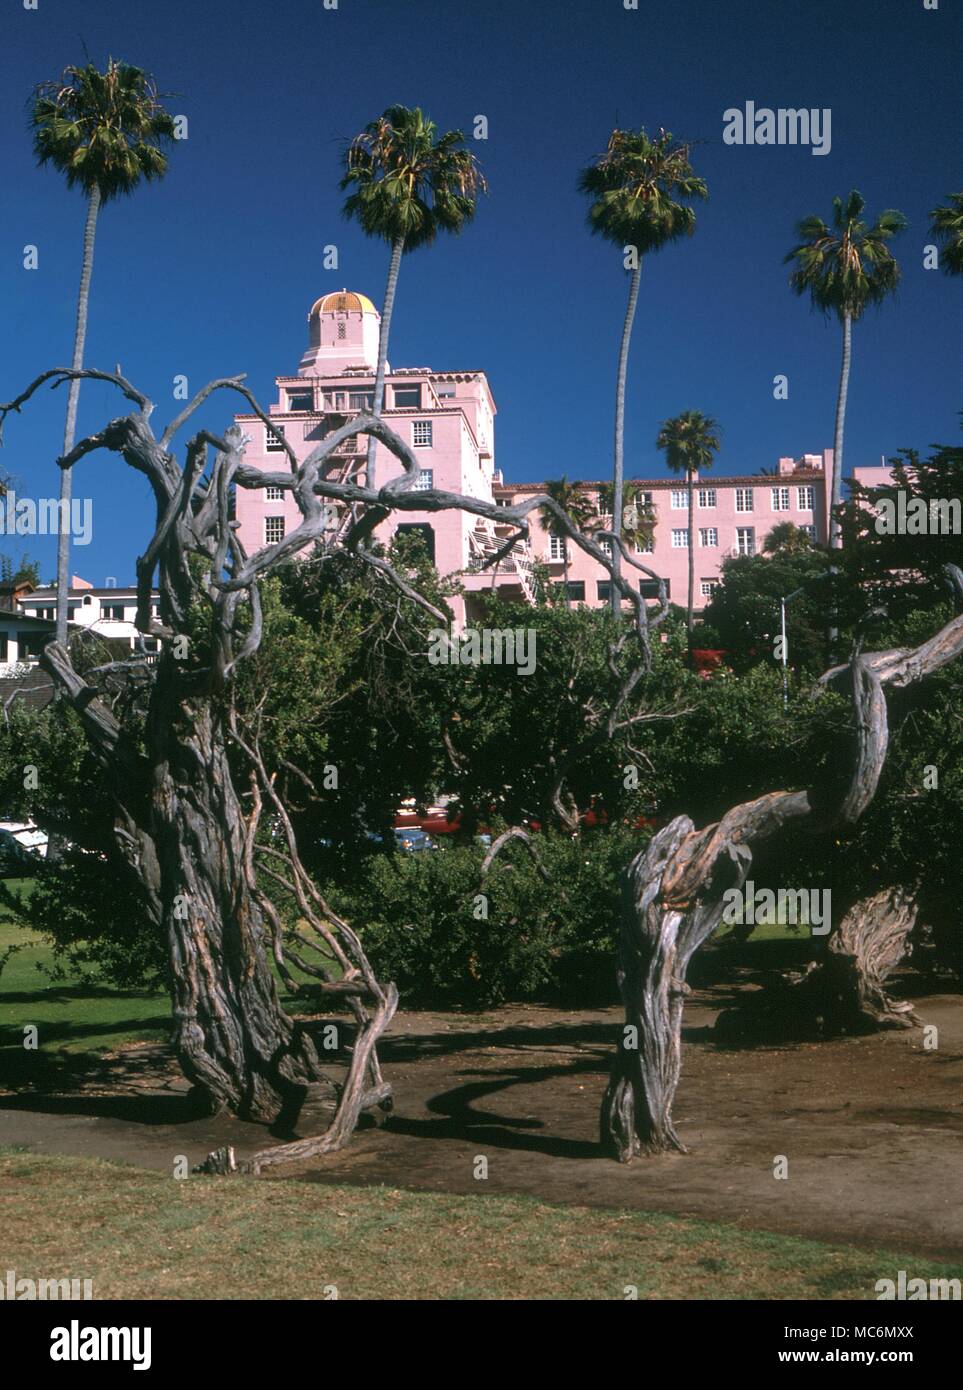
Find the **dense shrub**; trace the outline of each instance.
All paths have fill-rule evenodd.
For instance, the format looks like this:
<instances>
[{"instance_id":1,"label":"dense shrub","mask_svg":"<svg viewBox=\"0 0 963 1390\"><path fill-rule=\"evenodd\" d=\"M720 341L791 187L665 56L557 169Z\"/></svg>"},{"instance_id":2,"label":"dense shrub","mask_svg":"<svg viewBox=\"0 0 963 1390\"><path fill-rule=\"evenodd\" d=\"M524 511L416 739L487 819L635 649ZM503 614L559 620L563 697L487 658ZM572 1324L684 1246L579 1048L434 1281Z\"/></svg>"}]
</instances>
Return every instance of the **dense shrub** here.
<instances>
[{"instance_id":1,"label":"dense shrub","mask_svg":"<svg viewBox=\"0 0 963 1390\"><path fill-rule=\"evenodd\" d=\"M353 887L333 891L332 898L358 928L373 964L382 979L395 979L405 1006L487 1006L507 1000L548 1000L586 1004L615 1000L614 951L617 928L620 871L647 840L644 832L613 828L575 841L558 835L532 837L551 881L546 884L524 847L516 842L505 846L481 884L482 846L446 847L434 852L370 857Z\"/></svg>"}]
</instances>

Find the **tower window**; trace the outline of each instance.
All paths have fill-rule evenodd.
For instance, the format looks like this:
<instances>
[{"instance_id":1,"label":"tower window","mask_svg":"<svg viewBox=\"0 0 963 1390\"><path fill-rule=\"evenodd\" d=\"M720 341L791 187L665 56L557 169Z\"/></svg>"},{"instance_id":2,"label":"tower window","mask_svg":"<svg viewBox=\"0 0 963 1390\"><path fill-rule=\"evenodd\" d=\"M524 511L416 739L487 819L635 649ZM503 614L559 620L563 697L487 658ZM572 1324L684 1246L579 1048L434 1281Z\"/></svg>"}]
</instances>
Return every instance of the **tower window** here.
<instances>
[{"instance_id":1,"label":"tower window","mask_svg":"<svg viewBox=\"0 0 963 1390\"><path fill-rule=\"evenodd\" d=\"M340 342L346 339L346 323L339 320L337 326L337 337Z\"/></svg>"}]
</instances>

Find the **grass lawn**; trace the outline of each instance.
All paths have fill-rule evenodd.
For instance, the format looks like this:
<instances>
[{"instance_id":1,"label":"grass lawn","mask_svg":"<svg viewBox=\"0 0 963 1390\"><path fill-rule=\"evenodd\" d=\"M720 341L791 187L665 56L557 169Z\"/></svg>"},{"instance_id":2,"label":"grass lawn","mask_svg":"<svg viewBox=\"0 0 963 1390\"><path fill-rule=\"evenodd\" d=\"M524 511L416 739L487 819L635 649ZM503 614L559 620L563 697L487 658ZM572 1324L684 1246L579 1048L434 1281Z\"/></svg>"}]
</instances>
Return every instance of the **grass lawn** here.
<instances>
[{"instance_id":1,"label":"grass lawn","mask_svg":"<svg viewBox=\"0 0 963 1390\"><path fill-rule=\"evenodd\" d=\"M22 1048L23 1027L31 1023L39 1028L39 1050L50 1053L79 1053L111 1049L126 1042L164 1039L169 1026L170 1004L167 994L105 987L83 987L66 982L52 982L37 966L51 967L54 959L51 949L41 938L20 926L7 908L0 907L0 1059L8 1047ZM5 880L14 893L30 893L30 880Z\"/></svg>"},{"instance_id":2,"label":"grass lawn","mask_svg":"<svg viewBox=\"0 0 963 1390\"><path fill-rule=\"evenodd\" d=\"M170 1024L170 999L167 992L117 988L109 985L84 986L70 981L52 982L39 966L47 970L55 963L52 949L40 936L19 924L10 910L0 904L0 1067L9 1048L23 1049L23 1027L31 1023L39 1028L39 1050L49 1055L60 1054L70 1056L107 1051L132 1042L166 1040ZM280 996L287 1007L295 1012L311 1012L311 1004L303 997L292 996L278 978ZM4 880L17 895L30 896L32 880ZM292 973L306 979L296 968Z\"/></svg>"},{"instance_id":3,"label":"grass lawn","mask_svg":"<svg viewBox=\"0 0 963 1390\"><path fill-rule=\"evenodd\" d=\"M876 1281L903 1267L919 1277L962 1277L963 1267L885 1251L869 1251L657 1214L548 1205L533 1198L412 1193L391 1189L192 1176L182 1180L95 1160L40 1156L0 1148L0 1266L24 1276L92 1278L94 1298L324 1298L333 1284L340 1298L624 1299L626 1286L635 1286L641 1299L874 1299Z\"/></svg>"}]
</instances>

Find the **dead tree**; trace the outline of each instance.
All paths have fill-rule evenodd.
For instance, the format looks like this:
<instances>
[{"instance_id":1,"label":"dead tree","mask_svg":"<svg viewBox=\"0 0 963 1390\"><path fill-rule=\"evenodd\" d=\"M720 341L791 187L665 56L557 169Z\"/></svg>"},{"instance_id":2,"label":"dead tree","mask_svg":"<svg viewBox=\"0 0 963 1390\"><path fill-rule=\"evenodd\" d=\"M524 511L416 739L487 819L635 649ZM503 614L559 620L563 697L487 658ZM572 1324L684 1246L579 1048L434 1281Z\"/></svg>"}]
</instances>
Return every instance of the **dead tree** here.
<instances>
[{"instance_id":1,"label":"dead tree","mask_svg":"<svg viewBox=\"0 0 963 1390\"><path fill-rule=\"evenodd\" d=\"M909 1002L894 1000L884 988L888 977L910 951L909 938L918 917L915 893L894 886L861 900L851 907L831 934L825 959L808 972L797 988L806 988L809 1010L822 1019L824 1031L832 1033L857 1033L883 1028L909 1028L920 1022Z\"/></svg>"},{"instance_id":2,"label":"dead tree","mask_svg":"<svg viewBox=\"0 0 963 1390\"><path fill-rule=\"evenodd\" d=\"M698 831L688 817L680 816L658 832L629 866L624 879L620 934L618 978L625 1009L625 1025L601 1107L600 1129L603 1146L625 1163L639 1154L686 1150L675 1129L671 1112L681 1070L681 1028L688 961L722 921L725 890L744 887L755 844L797 825L811 831L856 821L874 797L889 746L885 686L906 687L954 660L963 649L963 615L958 616L917 648L855 654L849 667L834 668L821 678L823 685L851 679L856 729L856 757L849 787L838 806L827 806L811 791L778 791L730 809L720 821ZM854 920L847 929L847 939L868 981L865 934ZM890 950L901 940L904 912L894 914ZM963 574L954 565L948 568L958 594L963 590ZM836 953L841 963L848 953L841 944Z\"/></svg>"},{"instance_id":3,"label":"dead tree","mask_svg":"<svg viewBox=\"0 0 963 1390\"><path fill-rule=\"evenodd\" d=\"M109 450L146 477L156 502L156 529L137 565L137 628L161 641L160 657L147 673L146 712L142 743L113 711L103 685L77 673L68 649L51 643L42 660L80 716L114 799L116 841L143 886L149 917L168 944L173 997L173 1047L183 1071L212 1105L267 1123L299 1106L310 1085L328 1091L337 1108L325 1134L258 1154L253 1169L325 1152L346 1142L362 1110L391 1103L377 1058L377 1042L396 1010L397 991L375 977L356 932L327 905L301 864L291 822L256 742L236 719L231 676L261 641L260 581L308 546L330 556L331 507L348 518L343 545L368 566L373 583L385 583L447 625L448 616L423 598L371 543L375 527L394 511L460 509L496 522L514 522L518 530L487 563L495 564L528 534L528 514L550 511L559 530L600 562L633 608L640 661L627 672L610 713L613 729L650 661L649 632L669 611L663 582L659 610L651 619L639 591L617 574L599 540L612 539L631 566L658 580L611 532L584 536L554 500L540 495L510 508L446 491L413 491L421 466L413 451L379 418L364 413L331 432L300 464L286 441L287 471L262 471L244 463L246 439L236 426L219 437L202 429L187 441L183 466L170 450L175 436L214 391L237 391L266 426L269 420L238 377L212 381L156 436L151 426L152 402L118 373L56 369L44 373L0 413L19 412L41 386L84 377L111 383L134 407L76 445L59 465L69 469L97 450ZM292 985L288 960L307 972L328 998L348 1001L357 1026L347 1077L339 1087L325 1077L309 1034L280 1005L270 960ZM294 496L301 523L281 540L248 557L239 543L229 508L232 488L277 487ZM377 490L324 478L325 464L342 442L362 433L378 438L402 464L401 474ZM248 813L233 780L230 753L245 755L251 773ZM271 889L295 901L307 932L286 928ZM257 834L263 808L283 827L280 848ZM160 593L160 621L152 618L151 597L155 573ZM104 680L132 665L125 661L100 668ZM230 1155L220 1155L211 1166L230 1168Z\"/></svg>"},{"instance_id":4,"label":"dead tree","mask_svg":"<svg viewBox=\"0 0 963 1390\"><path fill-rule=\"evenodd\" d=\"M714 1034L720 1041L733 1043L819 1038L917 1026L920 1022L910 1003L893 999L884 985L895 968L912 950L910 938L916 924L918 908L915 890L891 886L853 904L833 928L824 953L801 970L778 973L764 989L744 996L735 1007L725 1010L716 1021Z\"/></svg>"}]
</instances>

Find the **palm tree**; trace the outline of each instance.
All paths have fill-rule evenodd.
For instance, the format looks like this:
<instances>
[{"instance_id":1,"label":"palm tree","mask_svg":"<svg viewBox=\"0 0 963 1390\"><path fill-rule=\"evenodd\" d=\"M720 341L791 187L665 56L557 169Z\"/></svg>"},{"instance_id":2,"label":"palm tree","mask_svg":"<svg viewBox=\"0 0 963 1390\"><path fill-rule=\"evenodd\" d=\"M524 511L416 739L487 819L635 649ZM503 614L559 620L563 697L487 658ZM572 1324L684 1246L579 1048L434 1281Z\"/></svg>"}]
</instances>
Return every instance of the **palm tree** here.
<instances>
[{"instance_id":1,"label":"palm tree","mask_svg":"<svg viewBox=\"0 0 963 1390\"><path fill-rule=\"evenodd\" d=\"M829 526L830 548L841 546L839 514L843 464L843 440L851 357L851 327L870 304L880 305L896 288L901 272L887 242L906 226L906 218L896 210L885 210L871 228L862 218L865 202L859 192L852 190L846 199L834 198L832 228L815 214L798 223L799 243L783 260L796 266L790 277L791 288L799 295L809 293L813 306L828 314L835 313L843 325L843 346L834 435L834 459Z\"/></svg>"},{"instance_id":2,"label":"palm tree","mask_svg":"<svg viewBox=\"0 0 963 1390\"><path fill-rule=\"evenodd\" d=\"M630 480L623 485L622 523L619 533L624 544L641 552L649 545L654 534L656 519L654 508L646 499L642 490L637 482ZM600 524L599 529L615 530L614 505L614 484L610 482L599 485L596 518ZM611 517L611 526L602 524Z\"/></svg>"},{"instance_id":3,"label":"palm tree","mask_svg":"<svg viewBox=\"0 0 963 1390\"><path fill-rule=\"evenodd\" d=\"M60 79L42 84L35 91L29 118L37 164L50 164L65 177L67 188L80 188L87 200L72 366L76 372L83 368L89 297L98 214L102 205L119 196L131 194L141 182L162 178L168 163L161 144L174 138L175 121L161 105L154 82L142 69L109 58L103 73L94 66L68 67ZM65 644L67 635L70 547L69 528L61 524L58 540L56 640ZM69 383L63 453L68 455L75 440L80 381L76 377ZM61 470L61 516L69 514L72 476L70 469Z\"/></svg>"},{"instance_id":4,"label":"palm tree","mask_svg":"<svg viewBox=\"0 0 963 1390\"><path fill-rule=\"evenodd\" d=\"M627 307L623 325L617 373L614 441L613 516L622 513L625 396L628 355L639 290L643 257L692 232L696 222L694 210L679 199L708 198L706 182L695 175L689 160L689 145L674 145L672 134L662 130L651 140L644 130L630 131L617 128L611 133L606 152L580 174L578 188L592 199L588 215L590 230L626 250L634 248ZM620 596L613 583L611 592L613 613L620 612ZM618 549L613 557L617 573L621 567Z\"/></svg>"},{"instance_id":5,"label":"palm tree","mask_svg":"<svg viewBox=\"0 0 963 1390\"><path fill-rule=\"evenodd\" d=\"M943 268L946 273L952 275L963 275L963 191L948 195L949 205L935 208L931 213L931 233L942 245Z\"/></svg>"},{"instance_id":6,"label":"palm tree","mask_svg":"<svg viewBox=\"0 0 963 1390\"><path fill-rule=\"evenodd\" d=\"M813 550L813 544L808 534L793 522L788 520L776 524L768 534L762 547L764 553L770 555L780 554L787 555L795 555Z\"/></svg>"},{"instance_id":7,"label":"palm tree","mask_svg":"<svg viewBox=\"0 0 963 1390\"><path fill-rule=\"evenodd\" d=\"M560 479L545 482L544 491L568 516L573 525L579 530L585 529L596 516L596 512L583 483L579 481L569 481L564 474ZM569 583L570 550L568 538L564 537L563 570L566 604L570 608ZM556 519L552 510L542 507L541 512L541 522L544 529L553 534Z\"/></svg>"},{"instance_id":8,"label":"palm tree","mask_svg":"<svg viewBox=\"0 0 963 1390\"><path fill-rule=\"evenodd\" d=\"M694 617L694 533L693 478L695 473L709 470L720 446L719 427L715 420L699 411L689 410L661 424L655 447L665 451L667 465L674 473L684 473L686 478L688 509L688 583L687 628L691 639Z\"/></svg>"},{"instance_id":9,"label":"palm tree","mask_svg":"<svg viewBox=\"0 0 963 1390\"><path fill-rule=\"evenodd\" d=\"M380 327L373 409L378 416L383 408L385 367L395 295L402 254L432 243L441 230L457 234L475 217L478 194L488 189L475 157L464 146L464 134L457 130L438 135L436 125L420 110L393 104L351 141L345 153L341 190L352 190L343 207L344 216L358 220L365 234L383 239L392 247ZM377 444L373 436L369 436L367 458L367 486L376 487L375 459Z\"/></svg>"}]
</instances>

